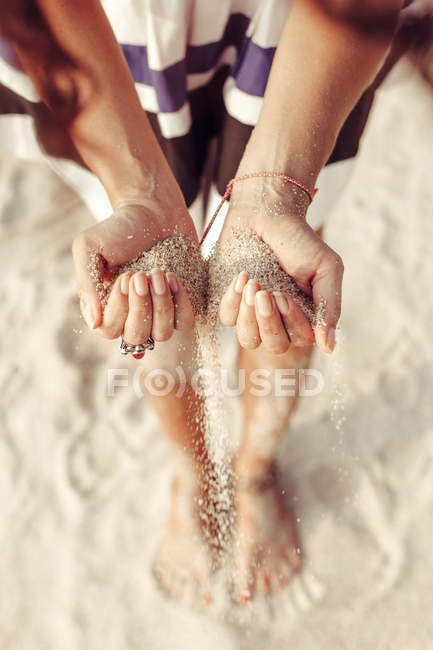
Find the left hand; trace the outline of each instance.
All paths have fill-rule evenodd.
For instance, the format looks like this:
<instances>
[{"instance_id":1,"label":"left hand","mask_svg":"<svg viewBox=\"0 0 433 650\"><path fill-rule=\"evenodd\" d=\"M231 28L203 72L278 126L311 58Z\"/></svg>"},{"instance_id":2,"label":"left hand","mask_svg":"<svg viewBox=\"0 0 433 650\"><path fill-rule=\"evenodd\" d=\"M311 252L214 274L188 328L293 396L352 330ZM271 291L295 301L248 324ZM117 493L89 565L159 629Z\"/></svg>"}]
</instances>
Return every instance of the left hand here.
<instances>
[{"instance_id":1,"label":"left hand","mask_svg":"<svg viewBox=\"0 0 433 650\"><path fill-rule=\"evenodd\" d=\"M73 254L82 313L90 329L104 338L113 339L123 335L128 343L134 345L143 343L151 334L155 341L165 341L171 338L174 330L185 331L192 328L194 320L193 310L187 293L179 279L172 273L163 274L161 270L156 270L148 277L143 273L123 273L115 281L108 301L104 309L96 290L95 281L88 272L92 257L96 254L99 273L102 279L110 279L113 271L117 266L129 261L144 251L151 249L156 243L166 238L180 235L197 243L197 236L193 222L184 205L176 206L173 199L172 210L164 209L164 204L147 200L141 204L126 204L118 208L111 217L89 228L77 236L73 243Z\"/></svg>"},{"instance_id":2,"label":"left hand","mask_svg":"<svg viewBox=\"0 0 433 650\"><path fill-rule=\"evenodd\" d=\"M263 179L249 179L234 189L229 210L221 236L223 240L231 237L231 229L253 229L272 248L284 270L294 278L300 288L313 299L316 311L320 308L322 317L314 330L301 310L289 296L282 294L273 295L263 291L253 278L249 279L246 273L239 274L232 282L222 298L220 308L220 319L224 325L236 326L240 345L251 350L262 344L266 350L279 354L287 351L291 343L296 346L309 345L315 341L322 350L329 353L333 351L335 343L335 330L340 316L343 264L341 259L306 222L305 216L308 205L308 199L285 185L278 187L279 180L267 179L265 198L256 203L254 197L262 197L264 193Z\"/></svg>"}]
</instances>

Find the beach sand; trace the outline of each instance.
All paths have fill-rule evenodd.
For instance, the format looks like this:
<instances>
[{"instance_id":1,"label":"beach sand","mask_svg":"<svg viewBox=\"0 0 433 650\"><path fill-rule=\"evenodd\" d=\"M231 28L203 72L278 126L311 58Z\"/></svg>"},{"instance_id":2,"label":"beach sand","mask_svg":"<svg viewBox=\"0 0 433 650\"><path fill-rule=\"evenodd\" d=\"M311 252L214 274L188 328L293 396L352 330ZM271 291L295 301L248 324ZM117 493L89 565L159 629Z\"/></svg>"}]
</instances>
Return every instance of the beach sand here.
<instances>
[{"instance_id":1,"label":"beach sand","mask_svg":"<svg viewBox=\"0 0 433 650\"><path fill-rule=\"evenodd\" d=\"M380 91L355 172L327 227L327 240L345 260L344 305L338 348L332 357L316 352L312 365L323 373L326 387L318 397L303 399L282 448L281 459L287 496L297 513L306 567L285 593L268 601L258 599L239 613L230 605L217 583L215 602L208 611L191 609L166 599L156 588L150 571L168 504L172 466L170 451L153 415L131 387L136 361L120 357L117 342L104 341L88 332L80 316L70 251L73 235L94 222L78 198L43 165L8 159L0 160L0 268L1 272L0 471L0 646L2 650L231 650L333 649L428 650L433 647L433 619L431 615L433 508L433 350L431 332L433 320L433 179L433 94L406 62L402 63L390 83ZM123 369L130 384L107 396L108 369ZM226 409L238 414L234 401Z\"/></svg>"}]
</instances>

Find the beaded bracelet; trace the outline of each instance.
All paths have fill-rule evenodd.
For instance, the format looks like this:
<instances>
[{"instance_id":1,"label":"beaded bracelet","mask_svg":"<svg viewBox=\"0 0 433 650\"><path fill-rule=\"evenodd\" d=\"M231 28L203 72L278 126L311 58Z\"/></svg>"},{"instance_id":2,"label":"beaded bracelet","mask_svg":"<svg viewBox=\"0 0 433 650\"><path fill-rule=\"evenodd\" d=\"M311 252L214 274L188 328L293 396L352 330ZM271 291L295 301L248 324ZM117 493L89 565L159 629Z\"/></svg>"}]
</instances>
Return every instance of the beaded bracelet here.
<instances>
[{"instance_id":1,"label":"beaded bracelet","mask_svg":"<svg viewBox=\"0 0 433 650\"><path fill-rule=\"evenodd\" d=\"M271 177L280 179L297 187L307 194L310 204L318 191L317 187L312 191L304 184L294 178L278 172L264 172L259 172L247 174L237 177L231 179L227 184L225 192L200 241L200 245L202 245L212 226L221 208L226 200L228 200L232 192L234 183L243 180L256 177Z\"/></svg>"}]
</instances>

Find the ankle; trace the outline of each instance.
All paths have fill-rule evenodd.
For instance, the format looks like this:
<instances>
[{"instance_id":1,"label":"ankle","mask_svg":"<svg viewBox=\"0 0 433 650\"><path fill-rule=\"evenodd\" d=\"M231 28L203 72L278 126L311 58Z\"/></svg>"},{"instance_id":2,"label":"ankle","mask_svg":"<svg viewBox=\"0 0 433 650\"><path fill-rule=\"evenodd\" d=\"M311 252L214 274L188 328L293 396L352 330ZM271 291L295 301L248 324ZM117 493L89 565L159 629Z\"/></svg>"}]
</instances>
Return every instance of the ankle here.
<instances>
[{"instance_id":1,"label":"ankle","mask_svg":"<svg viewBox=\"0 0 433 650\"><path fill-rule=\"evenodd\" d=\"M265 459L255 456L238 455L238 456L234 458L232 465L233 470L236 477L248 480L260 480L264 479L275 472L276 468L276 458Z\"/></svg>"},{"instance_id":2,"label":"ankle","mask_svg":"<svg viewBox=\"0 0 433 650\"><path fill-rule=\"evenodd\" d=\"M196 456L182 449L176 449L175 458L175 475L181 479L185 478L192 479L198 484L203 485L207 484L212 478L214 470L214 466L207 455Z\"/></svg>"}]
</instances>

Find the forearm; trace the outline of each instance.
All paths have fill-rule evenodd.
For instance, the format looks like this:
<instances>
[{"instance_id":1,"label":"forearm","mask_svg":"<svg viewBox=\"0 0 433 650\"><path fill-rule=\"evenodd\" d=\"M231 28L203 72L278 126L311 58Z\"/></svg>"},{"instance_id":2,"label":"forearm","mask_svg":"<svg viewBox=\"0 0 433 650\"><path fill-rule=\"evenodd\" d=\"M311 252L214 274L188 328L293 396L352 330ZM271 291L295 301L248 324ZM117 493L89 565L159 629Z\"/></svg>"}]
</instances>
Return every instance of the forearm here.
<instances>
[{"instance_id":1,"label":"forearm","mask_svg":"<svg viewBox=\"0 0 433 650\"><path fill-rule=\"evenodd\" d=\"M38 0L32 4L39 15L38 28L44 42L44 48L50 52L49 70L41 58L40 39L28 40L24 43L15 43L17 53L26 71L32 78L43 100L50 108L57 128L65 129L85 164L100 178L115 208L120 202L140 200L155 193L157 185L163 191L177 192L177 186L140 103L129 70L106 17L98 0L75 0L69 3L58 0Z\"/></svg>"},{"instance_id":2,"label":"forearm","mask_svg":"<svg viewBox=\"0 0 433 650\"><path fill-rule=\"evenodd\" d=\"M377 31L355 27L355 23L322 7L314 0L295 0L282 34L274 59L259 120L253 132L240 165L239 174L264 169L278 171L295 176L309 187L313 187L319 172L328 159L343 123L358 99L374 75L391 41L400 3L396 0L388 0L387 17Z\"/></svg>"}]
</instances>

